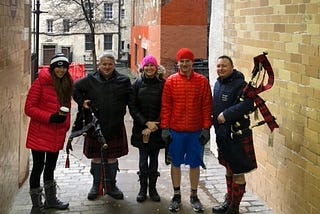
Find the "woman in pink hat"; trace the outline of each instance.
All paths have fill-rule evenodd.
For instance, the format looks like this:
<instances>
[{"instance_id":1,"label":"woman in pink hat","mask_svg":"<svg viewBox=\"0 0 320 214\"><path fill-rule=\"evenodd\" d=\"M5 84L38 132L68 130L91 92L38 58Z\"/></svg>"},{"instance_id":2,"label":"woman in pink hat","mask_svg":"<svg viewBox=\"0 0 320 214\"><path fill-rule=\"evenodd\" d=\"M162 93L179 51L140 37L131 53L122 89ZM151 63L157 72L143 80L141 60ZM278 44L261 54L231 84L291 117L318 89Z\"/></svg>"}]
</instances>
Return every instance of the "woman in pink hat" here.
<instances>
[{"instance_id":1,"label":"woman in pink hat","mask_svg":"<svg viewBox=\"0 0 320 214\"><path fill-rule=\"evenodd\" d=\"M131 140L132 146L139 148L139 172L138 172L140 183L140 190L136 199L139 203L145 201L147 197L147 190L149 186L149 195L152 200L157 202L160 201L160 197L156 189L156 185L157 179L160 175L158 171L158 158L160 149L164 147L164 142L161 137L161 131L159 127L160 117L160 112L162 91L164 83L164 80L158 76L158 70L159 66L154 56L145 56L141 63L141 76L133 83L133 96L129 105L130 113L133 118L133 126Z\"/></svg>"}]
</instances>

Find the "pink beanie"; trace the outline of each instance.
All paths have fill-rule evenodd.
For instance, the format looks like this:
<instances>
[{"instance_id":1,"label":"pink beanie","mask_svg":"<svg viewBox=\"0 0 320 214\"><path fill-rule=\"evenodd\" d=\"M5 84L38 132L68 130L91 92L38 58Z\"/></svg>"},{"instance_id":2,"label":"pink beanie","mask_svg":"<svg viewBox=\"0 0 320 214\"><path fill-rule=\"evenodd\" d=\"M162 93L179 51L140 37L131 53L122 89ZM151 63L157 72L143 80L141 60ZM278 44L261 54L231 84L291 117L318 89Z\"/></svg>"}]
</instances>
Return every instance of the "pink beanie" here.
<instances>
[{"instance_id":1,"label":"pink beanie","mask_svg":"<svg viewBox=\"0 0 320 214\"><path fill-rule=\"evenodd\" d=\"M145 66L149 64L151 64L155 66L156 68L157 69L158 69L158 65L157 61L154 56L148 55L150 56L145 56L142 61L141 63L141 67L143 70Z\"/></svg>"},{"instance_id":2,"label":"pink beanie","mask_svg":"<svg viewBox=\"0 0 320 214\"><path fill-rule=\"evenodd\" d=\"M188 59L192 61L194 61L194 55L190 49L186 48L184 48L180 49L177 53L176 58L176 62L178 62L182 59Z\"/></svg>"}]
</instances>

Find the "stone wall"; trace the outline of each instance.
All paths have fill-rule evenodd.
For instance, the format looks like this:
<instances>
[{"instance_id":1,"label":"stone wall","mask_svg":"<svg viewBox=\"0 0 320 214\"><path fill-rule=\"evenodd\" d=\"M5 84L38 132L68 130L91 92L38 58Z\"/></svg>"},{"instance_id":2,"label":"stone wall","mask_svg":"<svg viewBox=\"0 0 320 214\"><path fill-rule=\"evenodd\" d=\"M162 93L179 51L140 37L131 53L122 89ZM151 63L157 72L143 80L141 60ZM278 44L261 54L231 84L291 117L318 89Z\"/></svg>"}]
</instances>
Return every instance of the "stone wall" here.
<instances>
[{"instance_id":1,"label":"stone wall","mask_svg":"<svg viewBox=\"0 0 320 214\"><path fill-rule=\"evenodd\" d=\"M29 153L25 148L25 139L28 120L24 114L23 110L27 91L30 84L30 29L31 9L29 0L21 1L16 1L6 0L0 2L0 86L0 97L1 101L0 110L0 154L0 191L1 199L0 201L1 213L8 213L12 204L19 187L27 177L28 173L28 161Z\"/></svg>"},{"instance_id":2,"label":"stone wall","mask_svg":"<svg viewBox=\"0 0 320 214\"><path fill-rule=\"evenodd\" d=\"M276 117L280 127L272 135L266 125L254 129L255 148L258 162L258 169L247 176L248 187L262 198L277 213L291 214L296 213L318 213L320 209L320 104L320 59L319 55L320 49L320 28L319 9L320 4L318 0L272 0L262 0L258 1L250 0L226 0L219 2L223 2L223 29L224 33L223 46L223 53L231 56L234 60L235 67L245 73L246 79L250 80L253 63L252 58L266 50L270 53L268 57L275 72L275 82L272 89L261 94L270 110ZM217 60L211 58L211 63ZM215 43L211 33L211 39ZM217 12L212 10L212 14Z\"/></svg>"}]
</instances>

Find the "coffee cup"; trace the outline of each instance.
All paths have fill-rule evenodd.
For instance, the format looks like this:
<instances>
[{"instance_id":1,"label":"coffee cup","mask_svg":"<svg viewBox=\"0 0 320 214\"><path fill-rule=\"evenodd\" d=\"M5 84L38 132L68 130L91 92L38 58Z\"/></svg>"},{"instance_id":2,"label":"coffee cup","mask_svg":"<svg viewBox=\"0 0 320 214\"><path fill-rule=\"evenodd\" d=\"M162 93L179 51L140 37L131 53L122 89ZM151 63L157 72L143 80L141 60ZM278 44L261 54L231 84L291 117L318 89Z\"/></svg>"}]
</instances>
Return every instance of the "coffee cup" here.
<instances>
[{"instance_id":1,"label":"coffee cup","mask_svg":"<svg viewBox=\"0 0 320 214\"><path fill-rule=\"evenodd\" d=\"M70 111L68 107L62 106L61 105L59 114L63 115L67 115L69 112Z\"/></svg>"},{"instance_id":2,"label":"coffee cup","mask_svg":"<svg viewBox=\"0 0 320 214\"><path fill-rule=\"evenodd\" d=\"M143 143L148 143L149 141L149 136L151 135L147 134L143 134Z\"/></svg>"}]
</instances>

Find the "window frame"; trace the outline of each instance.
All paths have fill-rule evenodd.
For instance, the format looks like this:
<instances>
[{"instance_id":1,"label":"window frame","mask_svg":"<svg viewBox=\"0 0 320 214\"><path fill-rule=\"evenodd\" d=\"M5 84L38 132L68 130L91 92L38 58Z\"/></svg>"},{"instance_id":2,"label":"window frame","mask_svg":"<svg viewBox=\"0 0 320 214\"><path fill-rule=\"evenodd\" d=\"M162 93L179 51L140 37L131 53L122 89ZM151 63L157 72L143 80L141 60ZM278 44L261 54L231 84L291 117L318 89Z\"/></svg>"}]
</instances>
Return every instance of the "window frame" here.
<instances>
[{"instance_id":1,"label":"window frame","mask_svg":"<svg viewBox=\"0 0 320 214\"><path fill-rule=\"evenodd\" d=\"M120 13L120 17L121 19L125 19L125 9L122 8Z\"/></svg>"},{"instance_id":2,"label":"window frame","mask_svg":"<svg viewBox=\"0 0 320 214\"><path fill-rule=\"evenodd\" d=\"M91 14L89 9L91 9L89 7L89 3L87 2L85 2L85 7L87 14L90 20L90 14L91 16L92 15L91 19L94 19L95 15L94 3L92 1L91 4L91 8L92 14Z\"/></svg>"},{"instance_id":3,"label":"window frame","mask_svg":"<svg viewBox=\"0 0 320 214\"><path fill-rule=\"evenodd\" d=\"M113 20L114 18L113 3L111 3L105 2L104 5L104 19L107 20Z\"/></svg>"},{"instance_id":4,"label":"window frame","mask_svg":"<svg viewBox=\"0 0 320 214\"><path fill-rule=\"evenodd\" d=\"M47 19L47 32L49 33L53 33L53 19Z\"/></svg>"},{"instance_id":5,"label":"window frame","mask_svg":"<svg viewBox=\"0 0 320 214\"><path fill-rule=\"evenodd\" d=\"M65 33L69 33L70 31L70 20L68 19L63 19L63 32Z\"/></svg>"},{"instance_id":6,"label":"window frame","mask_svg":"<svg viewBox=\"0 0 320 214\"><path fill-rule=\"evenodd\" d=\"M104 34L104 50L107 51L112 50L113 46L113 34Z\"/></svg>"},{"instance_id":7,"label":"window frame","mask_svg":"<svg viewBox=\"0 0 320 214\"><path fill-rule=\"evenodd\" d=\"M92 34L85 34L85 51L92 51L93 47L92 41L91 36L92 38Z\"/></svg>"}]
</instances>

